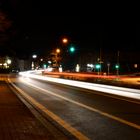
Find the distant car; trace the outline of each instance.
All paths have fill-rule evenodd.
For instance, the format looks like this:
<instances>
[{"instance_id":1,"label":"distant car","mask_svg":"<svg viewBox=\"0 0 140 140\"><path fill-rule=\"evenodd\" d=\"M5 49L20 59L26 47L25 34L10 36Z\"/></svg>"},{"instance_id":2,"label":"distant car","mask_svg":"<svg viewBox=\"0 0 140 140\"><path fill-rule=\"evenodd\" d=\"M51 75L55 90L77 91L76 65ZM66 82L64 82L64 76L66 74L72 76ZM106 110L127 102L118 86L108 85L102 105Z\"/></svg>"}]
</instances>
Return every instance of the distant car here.
<instances>
[{"instance_id":1,"label":"distant car","mask_svg":"<svg viewBox=\"0 0 140 140\"><path fill-rule=\"evenodd\" d=\"M19 69L12 69L12 71L10 72L15 73L19 73Z\"/></svg>"}]
</instances>

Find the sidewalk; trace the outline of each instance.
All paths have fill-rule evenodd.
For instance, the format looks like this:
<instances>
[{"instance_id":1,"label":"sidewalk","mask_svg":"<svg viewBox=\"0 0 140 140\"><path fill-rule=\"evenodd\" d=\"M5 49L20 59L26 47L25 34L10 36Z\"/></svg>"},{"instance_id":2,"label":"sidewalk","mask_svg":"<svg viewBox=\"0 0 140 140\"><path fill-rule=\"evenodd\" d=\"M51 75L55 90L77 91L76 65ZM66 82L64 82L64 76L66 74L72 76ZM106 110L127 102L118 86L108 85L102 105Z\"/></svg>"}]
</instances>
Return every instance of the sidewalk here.
<instances>
[{"instance_id":1,"label":"sidewalk","mask_svg":"<svg viewBox=\"0 0 140 140\"><path fill-rule=\"evenodd\" d=\"M43 124L39 121L38 120L23 103L10 89L6 83L0 79L0 139L3 140L56 140L57 138L53 135L50 132ZM62 138L63 140L65 139L63 138ZM58 139L60 139L59 137Z\"/></svg>"}]
</instances>

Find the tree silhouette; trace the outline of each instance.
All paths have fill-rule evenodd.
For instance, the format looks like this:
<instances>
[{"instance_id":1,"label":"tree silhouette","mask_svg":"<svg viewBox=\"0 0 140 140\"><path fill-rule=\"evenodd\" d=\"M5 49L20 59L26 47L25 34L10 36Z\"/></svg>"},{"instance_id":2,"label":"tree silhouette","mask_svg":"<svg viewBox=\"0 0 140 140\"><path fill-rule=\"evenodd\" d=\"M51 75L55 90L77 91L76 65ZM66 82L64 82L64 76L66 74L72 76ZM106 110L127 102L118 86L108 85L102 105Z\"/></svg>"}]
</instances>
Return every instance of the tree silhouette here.
<instances>
[{"instance_id":1,"label":"tree silhouette","mask_svg":"<svg viewBox=\"0 0 140 140\"><path fill-rule=\"evenodd\" d=\"M10 51L10 53L12 52L10 48L8 43L13 36L13 32L14 34L12 27L12 22L4 12L0 10L0 55L7 55Z\"/></svg>"}]
</instances>

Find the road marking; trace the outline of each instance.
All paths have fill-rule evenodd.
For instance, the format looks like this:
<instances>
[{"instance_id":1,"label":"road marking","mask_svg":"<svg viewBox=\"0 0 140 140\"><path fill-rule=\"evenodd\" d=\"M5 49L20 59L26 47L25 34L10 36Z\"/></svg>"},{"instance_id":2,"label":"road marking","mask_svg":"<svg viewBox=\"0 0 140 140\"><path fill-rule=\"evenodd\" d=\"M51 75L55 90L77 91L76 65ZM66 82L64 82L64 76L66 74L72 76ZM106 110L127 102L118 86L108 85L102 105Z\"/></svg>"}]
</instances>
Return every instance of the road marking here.
<instances>
[{"instance_id":1,"label":"road marking","mask_svg":"<svg viewBox=\"0 0 140 140\"><path fill-rule=\"evenodd\" d=\"M87 109L94 112L99 113L99 114L107 117L122 123L135 128L140 130L140 125L138 125L134 123L128 121L115 116L99 110L95 108L88 106L73 100L67 98L60 95L56 94L53 92L43 89L32 84L28 82L23 80L24 83L31 86L36 89L39 90L44 91L42 92L43 94L48 93L52 95L60 98L70 102L79 106Z\"/></svg>"},{"instance_id":2,"label":"road marking","mask_svg":"<svg viewBox=\"0 0 140 140\"><path fill-rule=\"evenodd\" d=\"M90 139L83 134L74 128L69 124L56 115L52 112L50 110L46 109L46 107L41 104L34 99L25 92L19 88L14 84L12 83L10 79L7 80L12 84L12 86L18 90L22 96L23 96L29 101L45 113L49 116L59 124L63 127L69 132L77 138L77 139L82 140L88 140Z\"/></svg>"}]
</instances>

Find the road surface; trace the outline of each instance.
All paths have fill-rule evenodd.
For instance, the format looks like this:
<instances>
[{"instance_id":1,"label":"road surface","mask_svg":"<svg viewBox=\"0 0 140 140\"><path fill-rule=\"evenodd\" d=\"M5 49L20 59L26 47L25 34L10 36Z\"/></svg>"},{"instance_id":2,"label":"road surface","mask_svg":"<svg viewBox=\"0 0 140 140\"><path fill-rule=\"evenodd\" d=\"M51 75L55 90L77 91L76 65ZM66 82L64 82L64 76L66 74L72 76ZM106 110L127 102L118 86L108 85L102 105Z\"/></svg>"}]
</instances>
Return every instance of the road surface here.
<instances>
[{"instance_id":1,"label":"road surface","mask_svg":"<svg viewBox=\"0 0 140 140\"><path fill-rule=\"evenodd\" d=\"M47 81L37 80L27 77L9 77L9 81L16 89L23 96L34 106L47 118L51 121L51 123L60 129L68 135L69 139L71 139L70 135L71 135L78 139L84 140L88 139L95 140L140 140L140 99L133 99L125 97L109 94L98 91L75 87ZM116 92L120 92L118 89Z\"/></svg>"}]
</instances>

